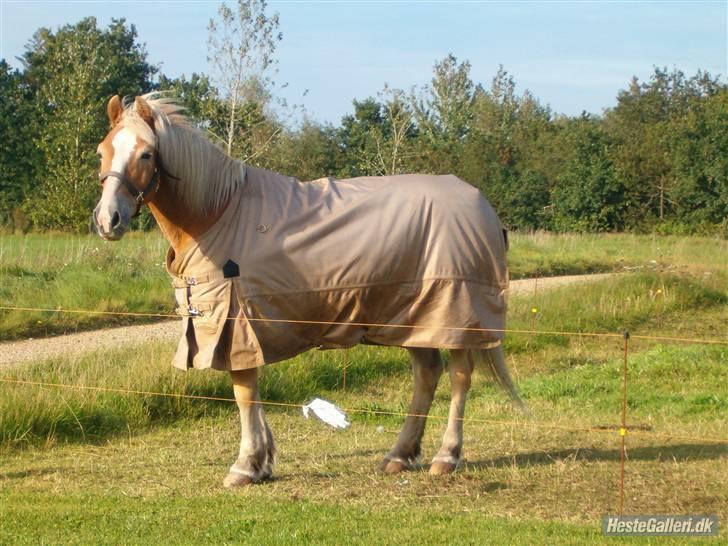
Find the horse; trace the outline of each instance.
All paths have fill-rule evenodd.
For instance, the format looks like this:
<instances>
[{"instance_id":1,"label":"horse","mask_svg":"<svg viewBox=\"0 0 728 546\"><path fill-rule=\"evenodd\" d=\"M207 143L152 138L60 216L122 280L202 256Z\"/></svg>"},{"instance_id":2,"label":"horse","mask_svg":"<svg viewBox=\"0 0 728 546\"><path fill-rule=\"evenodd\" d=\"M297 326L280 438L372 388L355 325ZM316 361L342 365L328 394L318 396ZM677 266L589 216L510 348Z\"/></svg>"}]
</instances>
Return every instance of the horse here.
<instances>
[{"instance_id":1,"label":"horse","mask_svg":"<svg viewBox=\"0 0 728 546\"><path fill-rule=\"evenodd\" d=\"M453 176L404 175L304 182L245 164L230 157L185 118L184 109L167 96L149 93L124 104L117 94L106 105L111 129L98 146L102 194L92 216L99 235L110 242L121 239L141 207L147 205L169 243L167 262L182 320L182 334L173 365L182 369L211 368L229 372L242 425L239 454L223 481L225 487L244 486L270 479L277 450L258 393L259 368L314 348L348 348L360 343L404 347L410 354L414 389L408 413L395 443L380 465L383 471L394 475L419 465L425 423L443 367L440 350L450 350L451 403L442 445L428 468L434 476L453 473L462 459L464 409L474 367L480 363L509 394L516 406L523 407L507 369L502 346L508 281L506 259L507 233L490 204L477 189Z\"/></svg>"}]
</instances>

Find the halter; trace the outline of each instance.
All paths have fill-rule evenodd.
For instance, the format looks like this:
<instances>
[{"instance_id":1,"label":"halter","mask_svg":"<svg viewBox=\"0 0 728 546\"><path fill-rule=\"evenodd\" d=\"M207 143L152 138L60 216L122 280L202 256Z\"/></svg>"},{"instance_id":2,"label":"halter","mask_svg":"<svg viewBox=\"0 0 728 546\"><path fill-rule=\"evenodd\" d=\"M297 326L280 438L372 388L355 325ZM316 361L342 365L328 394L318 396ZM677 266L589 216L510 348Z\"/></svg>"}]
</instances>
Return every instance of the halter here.
<instances>
[{"instance_id":1,"label":"halter","mask_svg":"<svg viewBox=\"0 0 728 546\"><path fill-rule=\"evenodd\" d=\"M119 179L122 184L136 201L136 211L132 217L136 217L139 213L142 205L146 202L146 198L153 192L156 192L158 188L160 172L171 178L176 180L180 180L166 171L158 160L157 165L149 182L144 190L138 190L124 174L117 171L106 171L98 174L100 182L103 183L108 177L113 176Z\"/></svg>"}]
</instances>

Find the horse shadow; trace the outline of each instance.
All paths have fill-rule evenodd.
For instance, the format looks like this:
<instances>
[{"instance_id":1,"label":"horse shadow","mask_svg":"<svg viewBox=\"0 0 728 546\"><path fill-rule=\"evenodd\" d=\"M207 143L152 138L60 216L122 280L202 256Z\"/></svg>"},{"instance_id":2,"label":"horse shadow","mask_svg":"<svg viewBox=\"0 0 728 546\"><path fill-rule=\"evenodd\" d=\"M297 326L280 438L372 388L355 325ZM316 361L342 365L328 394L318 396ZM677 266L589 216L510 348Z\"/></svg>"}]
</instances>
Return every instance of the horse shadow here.
<instances>
[{"instance_id":1,"label":"horse shadow","mask_svg":"<svg viewBox=\"0 0 728 546\"><path fill-rule=\"evenodd\" d=\"M7 480L18 480L28 478L37 478L59 473L66 472L67 468L60 467L58 468L30 469L5 472L0 473L0 482Z\"/></svg>"},{"instance_id":2,"label":"horse shadow","mask_svg":"<svg viewBox=\"0 0 728 546\"><path fill-rule=\"evenodd\" d=\"M464 462L466 467L476 469L480 468L487 469L519 466L550 465L568 459L584 462L602 462L621 461L621 449L606 449L590 447L576 448L518 453L511 456L504 456ZM682 462L719 459L728 456L728 444L722 444L701 443L699 444L676 444L630 448L626 450L627 460L636 461L659 461Z\"/></svg>"}]
</instances>

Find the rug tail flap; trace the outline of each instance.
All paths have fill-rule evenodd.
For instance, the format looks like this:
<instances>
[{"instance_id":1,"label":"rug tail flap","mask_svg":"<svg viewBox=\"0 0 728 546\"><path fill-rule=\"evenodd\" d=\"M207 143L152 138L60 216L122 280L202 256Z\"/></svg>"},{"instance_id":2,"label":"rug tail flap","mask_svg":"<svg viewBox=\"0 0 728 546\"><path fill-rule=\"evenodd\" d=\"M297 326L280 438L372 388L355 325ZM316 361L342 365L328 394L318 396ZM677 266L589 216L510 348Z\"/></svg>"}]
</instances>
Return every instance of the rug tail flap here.
<instances>
[{"instance_id":1,"label":"rug tail flap","mask_svg":"<svg viewBox=\"0 0 728 546\"><path fill-rule=\"evenodd\" d=\"M233 291L230 314L235 320L230 321L232 334L229 355L230 362L228 369L240 370L263 366L266 362L254 329L251 325L246 314L246 304L241 295L243 291L240 285L240 281L237 277L233 282Z\"/></svg>"}]
</instances>

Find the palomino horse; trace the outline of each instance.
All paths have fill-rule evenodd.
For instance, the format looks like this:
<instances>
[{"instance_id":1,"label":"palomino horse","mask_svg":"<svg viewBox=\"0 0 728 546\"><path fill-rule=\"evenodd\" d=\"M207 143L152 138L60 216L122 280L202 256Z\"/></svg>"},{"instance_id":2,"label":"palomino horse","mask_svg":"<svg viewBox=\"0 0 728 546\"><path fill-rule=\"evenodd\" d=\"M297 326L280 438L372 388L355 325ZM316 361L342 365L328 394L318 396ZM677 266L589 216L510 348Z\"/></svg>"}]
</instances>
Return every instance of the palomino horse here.
<instances>
[{"instance_id":1,"label":"palomino horse","mask_svg":"<svg viewBox=\"0 0 728 546\"><path fill-rule=\"evenodd\" d=\"M475 364L480 361L520 406L505 364L502 346L507 290L506 233L492 208L476 189L453 176L405 175L344 180L322 179L305 183L235 161L188 124L178 106L168 99L145 95L124 107L117 95L107 103L111 129L99 146L103 192L93 216L99 235L108 240L120 240L140 206L147 204L170 244L166 267L172 277L183 325L182 336L173 364L180 368L212 368L230 372L241 419L240 453L223 483L227 486L245 485L271 477L275 448L258 395L258 368L313 348L344 348L363 343L406 347L411 356L415 391L405 421L395 445L383 461L383 470L391 474L407 469L418 459L425 422L443 366L439 349L449 349L452 398L444 440L429 469L432 474L452 473L461 459L465 402Z\"/></svg>"}]
</instances>

